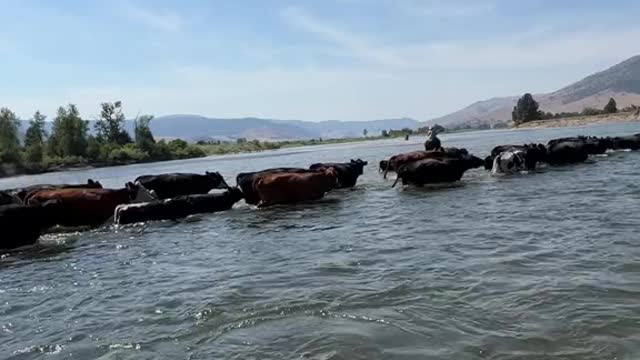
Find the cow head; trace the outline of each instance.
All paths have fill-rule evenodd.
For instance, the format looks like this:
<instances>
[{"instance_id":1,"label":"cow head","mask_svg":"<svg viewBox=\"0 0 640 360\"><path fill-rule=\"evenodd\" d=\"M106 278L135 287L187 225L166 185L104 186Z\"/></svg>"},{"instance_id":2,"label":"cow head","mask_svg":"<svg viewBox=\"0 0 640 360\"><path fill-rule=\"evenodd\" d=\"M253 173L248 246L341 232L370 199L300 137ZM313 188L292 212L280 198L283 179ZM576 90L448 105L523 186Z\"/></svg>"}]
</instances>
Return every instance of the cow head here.
<instances>
[{"instance_id":1,"label":"cow head","mask_svg":"<svg viewBox=\"0 0 640 360\"><path fill-rule=\"evenodd\" d=\"M485 170L491 170L493 165L494 159L492 156L487 156L484 160L483 162Z\"/></svg>"},{"instance_id":2,"label":"cow head","mask_svg":"<svg viewBox=\"0 0 640 360\"><path fill-rule=\"evenodd\" d=\"M386 170L388 163L388 161L386 160L381 160L379 163L379 172L382 172Z\"/></svg>"},{"instance_id":3,"label":"cow head","mask_svg":"<svg viewBox=\"0 0 640 360\"><path fill-rule=\"evenodd\" d=\"M236 187L229 187L227 191L228 194L231 198L234 203L239 201L244 198L244 195L240 188Z\"/></svg>"},{"instance_id":4,"label":"cow head","mask_svg":"<svg viewBox=\"0 0 640 360\"><path fill-rule=\"evenodd\" d=\"M331 183L332 187L340 187L339 177L338 174L337 170L333 167L329 167L323 172L331 179L332 185Z\"/></svg>"},{"instance_id":5,"label":"cow head","mask_svg":"<svg viewBox=\"0 0 640 360\"><path fill-rule=\"evenodd\" d=\"M102 184L98 181L94 181L93 179L88 179L87 181L87 185L88 185L92 188L103 188Z\"/></svg>"},{"instance_id":6,"label":"cow head","mask_svg":"<svg viewBox=\"0 0 640 360\"><path fill-rule=\"evenodd\" d=\"M124 185L128 193L129 197L131 203L135 203L150 202L158 199L156 195L148 190L143 186L137 183L128 182Z\"/></svg>"},{"instance_id":7,"label":"cow head","mask_svg":"<svg viewBox=\"0 0 640 360\"><path fill-rule=\"evenodd\" d=\"M224 179L222 175L218 172L208 172L208 171L205 173L211 183L211 186L215 189L227 189L230 187L229 186Z\"/></svg>"},{"instance_id":8,"label":"cow head","mask_svg":"<svg viewBox=\"0 0 640 360\"><path fill-rule=\"evenodd\" d=\"M358 175L362 175L364 166L368 165L368 162L360 159L355 160L351 159L350 162L350 163L356 170Z\"/></svg>"},{"instance_id":9,"label":"cow head","mask_svg":"<svg viewBox=\"0 0 640 360\"><path fill-rule=\"evenodd\" d=\"M466 163L468 169L476 168L484 166L486 161L478 157L471 155L467 155Z\"/></svg>"}]
</instances>

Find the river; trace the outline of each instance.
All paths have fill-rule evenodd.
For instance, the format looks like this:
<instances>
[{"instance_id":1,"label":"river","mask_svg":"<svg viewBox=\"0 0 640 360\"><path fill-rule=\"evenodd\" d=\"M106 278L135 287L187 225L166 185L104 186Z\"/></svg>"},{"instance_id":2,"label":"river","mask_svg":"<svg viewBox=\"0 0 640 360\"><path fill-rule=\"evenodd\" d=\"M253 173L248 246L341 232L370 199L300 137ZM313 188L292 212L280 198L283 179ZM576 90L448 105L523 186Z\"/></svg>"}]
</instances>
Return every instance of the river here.
<instances>
[{"instance_id":1,"label":"river","mask_svg":"<svg viewBox=\"0 0 640 360\"><path fill-rule=\"evenodd\" d=\"M193 172L220 171L231 184L238 172L281 166L307 166L314 162L361 158L370 161L355 190L336 191L319 202L257 210L240 202L228 212L119 228L109 227L81 233L46 235L35 249L2 255L0 265L0 358L15 359L59 359L420 359L637 359L640 355L640 152L617 152L595 157L583 164L561 167L543 167L534 173L497 178L480 169L471 170L456 184L436 187L391 189L392 180L383 180L377 170L377 162L393 154L421 148L421 140L392 140L300 148L258 153L0 179L0 189L38 183L100 181L107 187L118 187L142 174L181 171ZM577 128L478 132L442 135L443 146L465 147L483 158L494 145L538 141L573 135L620 135L640 132L640 123L625 123Z\"/></svg>"}]
</instances>

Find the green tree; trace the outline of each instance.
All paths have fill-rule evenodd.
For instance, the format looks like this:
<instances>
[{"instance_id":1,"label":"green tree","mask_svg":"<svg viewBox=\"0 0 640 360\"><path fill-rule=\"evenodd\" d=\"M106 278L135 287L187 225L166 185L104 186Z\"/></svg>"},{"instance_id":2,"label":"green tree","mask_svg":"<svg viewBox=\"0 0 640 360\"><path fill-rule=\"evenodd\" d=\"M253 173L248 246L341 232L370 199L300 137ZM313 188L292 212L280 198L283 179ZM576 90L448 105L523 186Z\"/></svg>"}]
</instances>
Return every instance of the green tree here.
<instances>
[{"instance_id":1,"label":"green tree","mask_svg":"<svg viewBox=\"0 0 640 360\"><path fill-rule=\"evenodd\" d=\"M58 109L56 117L53 122L53 130L48 142L49 154L63 158L73 156L82 157L86 156L87 148L87 138L88 122L81 119L77 107L70 103L67 108L61 107Z\"/></svg>"},{"instance_id":2,"label":"green tree","mask_svg":"<svg viewBox=\"0 0 640 360\"><path fill-rule=\"evenodd\" d=\"M132 142L130 136L124 129L124 125L125 117L122 111L122 104L120 100L113 103L107 102L101 104L101 112L100 117L96 122L94 126L96 131L96 137L99 141L114 144L123 145Z\"/></svg>"},{"instance_id":3,"label":"green tree","mask_svg":"<svg viewBox=\"0 0 640 360\"><path fill-rule=\"evenodd\" d=\"M18 131L20 124L19 120L15 114L7 108L0 108L0 162L17 163L21 161L20 152L20 142L18 136Z\"/></svg>"},{"instance_id":4,"label":"green tree","mask_svg":"<svg viewBox=\"0 0 640 360\"><path fill-rule=\"evenodd\" d=\"M589 116L598 115L602 113L602 111L591 107L585 107L582 112L581 115L585 116Z\"/></svg>"},{"instance_id":5,"label":"green tree","mask_svg":"<svg viewBox=\"0 0 640 360\"><path fill-rule=\"evenodd\" d=\"M539 104L535 101L530 93L526 93L518 100L517 104L514 108L512 114L512 119L514 123L519 124L540 119L541 115L538 110Z\"/></svg>"},{"instance_id":6,"label":"green tree","mask_svg":"<svg viewBox=\"0 0 640 360\"><path fill-rule=\"evenodd\" d=\"M387 131L388 130L382 130L381 132L381 136L385 138L388 137L389 137L389 135Z\"/></svg>"},{"instance_id":7,"label":"green tree","mask_svg":"<svg viewBox=\"0 0 640 360\"><path fill-rule=\"evenodd\" d=\"M151 115L144 115L137 118L134 122L134 129L135 141L136 145L139 149L148 153L152 154L156 142L150 129L150 123L154 117Z\"/></svg>"},{"instance_id":8,"label":"green tree","mask_svg":"<svg viewBox=\"0 0 640 360\"><path fill-rule=\"evenodd\" d=\"M29 122L29 126L26 132L24 142L26 147L37 144L41 146L43 145L46 139L47 134L45 128L45 122L46 116L42 115L38 110Z\"/></svg>"},{"instance_id":9,"label":"green tree","mask_svg":"<svg viewBox=\"0 0 640 360\"><path fill-rule=\"evenodd\" d=\"M42 162L44 154L44 146L46 138L45 121L46 117L37 111L29 122L29 126L26 132L24 144L25 148L25 157L27 162L32 163L38 163Z\"/></svg>"},{"instance_id":10,"label":"green tree","mask_svg":"<svg viewBox=\"0 0 640 360\"><path fill-rule=\"evenodd\" d=\"M609 102L606 105L603 110L604 110L604 113L610 114L618 112L616 100L615 102L614 98L610 98Z\"/></svg>"},{"instance_id":11,"label":"green tree","mask_svg":"<svg viewBox=\"0 0 640 360\"><path fill-rule=\"evenodd\" d=\"M368 133L368 131L369 130L365 129L363 131L363 136L366 137L367 137Z\"/></svg>"}]
</instances>

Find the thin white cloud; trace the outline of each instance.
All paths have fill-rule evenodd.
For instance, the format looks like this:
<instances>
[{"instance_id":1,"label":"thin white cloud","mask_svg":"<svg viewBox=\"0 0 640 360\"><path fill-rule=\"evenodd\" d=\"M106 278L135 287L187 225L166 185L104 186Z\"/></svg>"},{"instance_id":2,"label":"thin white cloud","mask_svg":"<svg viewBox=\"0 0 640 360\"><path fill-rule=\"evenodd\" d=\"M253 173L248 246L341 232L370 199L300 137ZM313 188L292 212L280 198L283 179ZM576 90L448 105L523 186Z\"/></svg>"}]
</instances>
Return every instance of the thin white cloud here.
<instances>
[{"instance_id":1,"label":"thin white cloud","mask_svg":"<svg viewBox=\"0 0 640 360\"><path fill-rule=\"evenodd\" d=\"M399 3L407 13L414 15L443 18L460 18L483 15L490 13L495 10L497 5L494 1L472 0L474 1L456 0L443 1L435 0L412 0Z\"/></svg>"},{"instance_id":2,"label":"thin white cloud","mask_svg":"<svg viewBox=\"0 0 640 360\"><path fill-rule=\"evenodd\" d=\"M166 10L162 11L156 11L136 5L131 2L126 2L122 4L122 14L128 18L152 29L167 32L176 32L180 31L184 23L184 20L182 16L175 12Z\"/></svg>"},{"instance_id":3,"label":"thin white cloud","mask_svg":"<svg viewBox=\"0 0 640 360\"><path fill-rule=\"evenodd\" d=\"M473 41L460 41L382 44L374 43L364 35L353 33L322 20L298 8L287 8L280 13L287 23L324 41L332 46L325 53L342 51L348 56L367 64L379 66L390 71L407 70L416 71L446 69L474 69L478 70L489 69L538 68L590 63L600 63L622 59L640 52L640 44L630 43L628 39L638 38L640 34L640 27L623 28L594 31L587 30L562 33L552 31L549 25L526 29L519 33Z\"/></svg>"},{"instance_id":4,"label":"thin white cloud","mask_svg":"<svg viewBox=\"0 0 640 360\"><path fill-rule=\"evenodd\" d=\"M360 36L340 29L324 22L307 13L302 9L295 7L288 7L281 11L281 15L287 23L306 32L313 34L321 39L335 44L348 51L357 57L363 60L369 60L369 62L390 65L401 65L405 62L393 52L381 46L371 46L370 41Z\"/></svg>"}]
</instances>

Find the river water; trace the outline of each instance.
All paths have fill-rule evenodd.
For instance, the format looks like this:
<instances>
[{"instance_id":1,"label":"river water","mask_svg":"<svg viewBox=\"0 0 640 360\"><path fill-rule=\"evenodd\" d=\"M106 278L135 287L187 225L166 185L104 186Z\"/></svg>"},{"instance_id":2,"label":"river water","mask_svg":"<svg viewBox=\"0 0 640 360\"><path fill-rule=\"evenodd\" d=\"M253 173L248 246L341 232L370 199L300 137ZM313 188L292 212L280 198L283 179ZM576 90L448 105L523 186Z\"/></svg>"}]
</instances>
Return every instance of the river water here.
<instances>
[{"instance_id":1,"label":"river water","mask_svg":"<svg viewBox=\"0 0 640 360\"><path fill-rule=\"evenodd\" d=\"M229 212L120 228L109 227L82 233L47 235L35 249L3 255L0 264L0 358L17 359L55 358L154 359L638 359L640 355L640 152L615 152L596 157L583 164L555 168L543 167L535 173L497 178L478 168L467 172L461 182L448 186L395 189L377 173L377 162L389 155L421 148L420 139L409 141L394 140L282 150L262 153L0 179L0 189L35 183L101 181L105 186L117 187L143 173L220 171L231 184L237 172L282 166L306 166L314 162L361 158L371 162L354 190L337 191L315 203L256 210L240 202ZM583 127L585 128L476 132L440 136L445 146L465 147L478 156L485 156L494 145L538 141L579 134L618 135L640 132L640 123Z\"/></svg>"}]
</instances>

